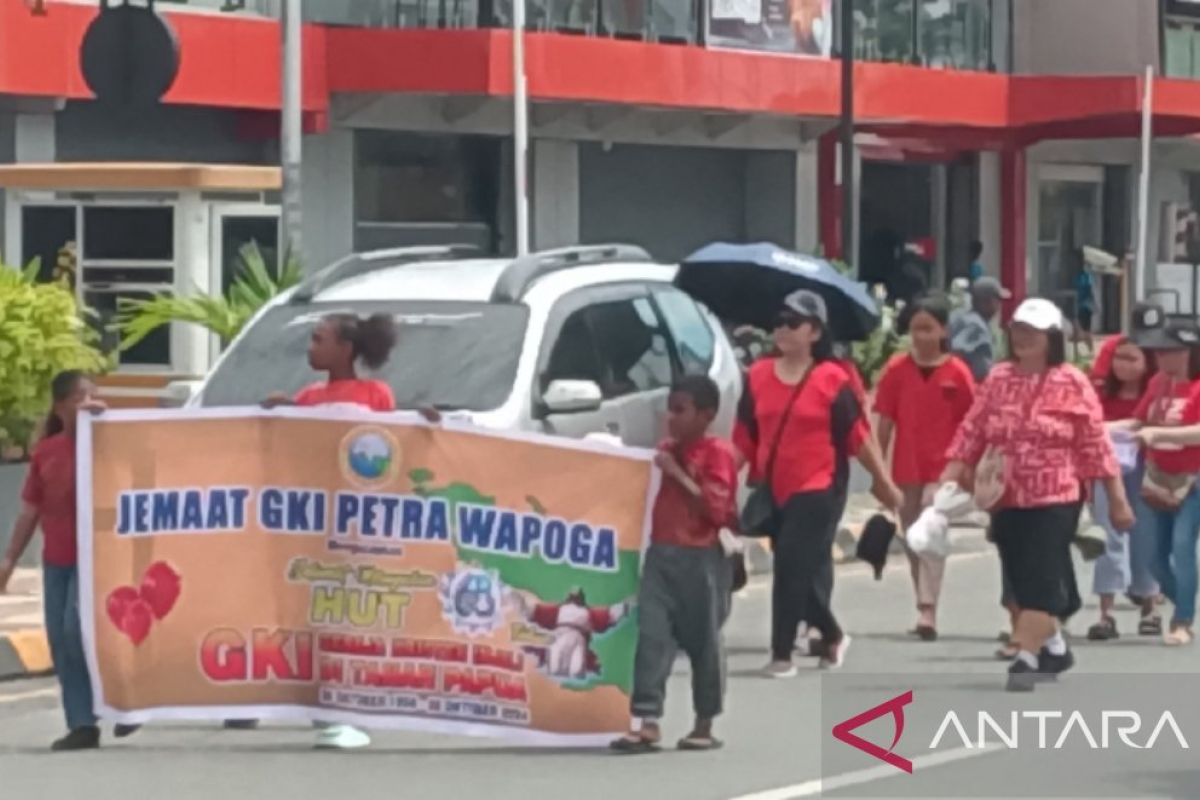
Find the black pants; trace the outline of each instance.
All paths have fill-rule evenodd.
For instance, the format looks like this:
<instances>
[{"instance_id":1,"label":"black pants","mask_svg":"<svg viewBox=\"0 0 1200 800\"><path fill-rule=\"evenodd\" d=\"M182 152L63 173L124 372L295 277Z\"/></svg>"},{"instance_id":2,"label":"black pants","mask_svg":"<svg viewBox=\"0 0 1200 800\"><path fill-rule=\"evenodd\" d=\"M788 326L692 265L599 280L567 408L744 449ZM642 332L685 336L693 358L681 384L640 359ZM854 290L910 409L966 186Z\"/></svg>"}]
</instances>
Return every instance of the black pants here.
<instances>
[{"instance_id":1,"label":"black pants","mask_svg":"<svg viewBox=\"0 0 1200 800\"><path fill-rule=\"evenodd\" d=\"M783 507L780 531L774 542L772 654L774 659L782 661L790 660L796 640L799 623L803 620L820 631L826 642L835 643L842 639L842 631L830 608L833 575L832 548L839 520L840 504L836 493L828 491L794 494Z\"/></svg>"}]
</instances>

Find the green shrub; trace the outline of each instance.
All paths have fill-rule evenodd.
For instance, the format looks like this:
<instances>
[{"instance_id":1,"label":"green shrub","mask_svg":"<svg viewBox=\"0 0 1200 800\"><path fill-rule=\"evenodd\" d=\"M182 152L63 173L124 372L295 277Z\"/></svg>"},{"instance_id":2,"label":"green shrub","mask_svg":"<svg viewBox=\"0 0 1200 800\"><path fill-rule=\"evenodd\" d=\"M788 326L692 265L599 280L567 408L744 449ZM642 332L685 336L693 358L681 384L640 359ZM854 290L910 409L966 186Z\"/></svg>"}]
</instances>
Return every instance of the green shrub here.
<instances>
[{"instance_id":1,"label":"green shrub","mask_svg":"<svg viewBox=\"0 0 1200 800\"><path fill-rule=\"evenodd\" d=\"M99 334L84 321L73 291L63 282L40 283L36 279L40 266L36 261L23 271L0 264L0 449L12 457L27 449L38 424L49 409L51 380L57 372L73 369L99 374L110 368L111 362L97 349Z\"/></svg>"}]
</instances>

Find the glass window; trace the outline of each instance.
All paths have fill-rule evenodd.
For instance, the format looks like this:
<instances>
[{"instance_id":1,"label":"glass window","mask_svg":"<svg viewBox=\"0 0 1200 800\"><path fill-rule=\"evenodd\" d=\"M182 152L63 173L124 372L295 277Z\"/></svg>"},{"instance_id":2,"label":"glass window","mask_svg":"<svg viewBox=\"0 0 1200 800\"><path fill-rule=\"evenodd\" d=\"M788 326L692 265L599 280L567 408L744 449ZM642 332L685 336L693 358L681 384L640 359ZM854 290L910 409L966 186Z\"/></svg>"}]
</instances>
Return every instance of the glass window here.
<instances>
[{"instance_id":1,"label":"glass window","mask_svg":"<svg viewBox=\"0 0 1200 800\"><path fill-rule=\"evenodd\" d=\"M567 318L554 343L546 370L543 376L543 392L553 380L586 380L601 385L605 382L603 371L584 309L576 312Z\"/></svg>"},{"instance_id":2,"label":"glass window","mask_svg":"<svg viewBox=\"0 0 1200 800\"><path fill-rule=\"evenodd\" d=\"M668 348L667 336L649 298L643 297L630 300L598 304L587 308L586 314L605 374L601 387L606 398L613 398L670 386L673 378L672 364Z\"/></svg>"},{"instance_id":3,"label":"glass window","mask_svg":"<svg viewBox=\"0 0 1200 800\"><path fill-rule=\"evenodd\" d=\"M163 261L171 261L174 257L174 208L167 206L122 207L116 206L85 206L83 211L84 231L84 260Z\"/></svg>"},{"instance_id":4,"label":"glass window","mask_svg":"<svg viewBox=\"0 0 1200 800\"><path fill-rule=\"evenodd\" d=\"M254 405L275 391L291 394L322 377L308 367L306 351L313 327L327 313L344 312L366 315L382 311L392 313L398 329L397 343L387 363L378 372L364 371L365 376L384 380L391 386L399 409L427 405L448 410L485 411L500 407L511 395L527 326L528 310L526 306L460 302L360 302L278 306L268 311L224 357L205 390L202 400L204 406Z\"/></svg>"},{"instance_id":5,"label":"glass window","mask_svg":"<svg viewBox=\"0 0 1200 800\"><path fill-rule=\"evenodd\" d=\"M706 374L711 366L714 354L715 338L711 327L698 306L690 297L676 290L664 290L655 294L656 302L661 310L673 339L683 372Z\"/></svg>"}]
</instances>

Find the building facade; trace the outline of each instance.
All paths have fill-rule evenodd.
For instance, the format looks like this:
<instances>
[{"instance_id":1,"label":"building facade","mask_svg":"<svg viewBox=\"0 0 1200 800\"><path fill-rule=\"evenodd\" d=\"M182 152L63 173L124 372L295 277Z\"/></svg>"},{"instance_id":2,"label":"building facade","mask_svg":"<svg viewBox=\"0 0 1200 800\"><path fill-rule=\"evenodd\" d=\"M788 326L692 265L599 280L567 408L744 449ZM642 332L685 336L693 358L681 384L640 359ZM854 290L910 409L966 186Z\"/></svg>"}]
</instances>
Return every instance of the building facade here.
<instances>
[{"instance_id":1,"label":"building facade","mask_svg":"<svg viewBox=\"0 0 1200 800\"><path fill-rule=\"evenodd\" d=\"M769 241L851 259L866 280L894 284L906 253L914 254L934 285L966 273L972 241L982 241L984 266L1017 292L1050 295L1070 309L1084 245L1122 256L1136 249L1145 68L1154 70L1148 288L1182 313L1193 309L1192 271L1174 245L1179 222L1200 196L1200 0L855 0L856 170L840 176L836 130L840 101L836 0L529 0L526 54L530 105L529 197L533 248L611 241L636 243L669 262L712 240ZM270 184L165 186L129 173L116 184L70 186L70 165L110 162L277 165L280 54L277 0L158 2L181 42L182 70L162 105L125 113L93 102L77 67L79 42L99 3L50 0L46 15L33 15L25 0L0 0L0 162L49 169L4 177L3 251L8 263L54 258L68 241L78 251L80 292L93 304L169 288L215 290L229 281L238 246L251 239L272 253L277 247L277 192ZM354 250L408 244L467 242L504 255L516 246L510 0L311 0L304 35L304 261L312 269ZM122 361L126 374L194 374L206 370L216 345L173 331ZM1116 329L1129 282L1098 278L1103 328ZM854 242L839 242L842 180L853 181L859 199ZM102 244L134 238L142 249Z\"/></svg>"}]
</instances>

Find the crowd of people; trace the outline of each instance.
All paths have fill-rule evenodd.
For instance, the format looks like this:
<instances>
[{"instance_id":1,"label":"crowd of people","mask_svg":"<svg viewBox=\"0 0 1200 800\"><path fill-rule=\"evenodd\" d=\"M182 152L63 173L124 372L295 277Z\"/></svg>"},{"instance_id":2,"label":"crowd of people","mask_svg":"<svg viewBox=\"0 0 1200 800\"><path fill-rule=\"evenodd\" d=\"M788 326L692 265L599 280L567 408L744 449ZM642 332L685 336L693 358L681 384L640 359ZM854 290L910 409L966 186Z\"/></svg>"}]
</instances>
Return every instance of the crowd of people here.
<instances>
[{"instance_id":1,"label":"crowd of people","mask_svg":"<svg viewBox=\"0 0 1200 800\"><path fill-rule=\"evenodd\" d=\"M907 529L947 484L972 493L977 507L990 513L990 533L1002 565L1003 597L1013 624L998 655L1009 661L1006 688L1026 692L1075 664L1062 627L1082 606L1071 549L1085 503L1108 536L1105 551L1093 568L1100 618L1086 634L1095 641L1117 639L1116 598L1128 593L1140 606L1137 632L1177 647L1191 642L1198 586L1196 548L1200 519L1200 336L1193 327L1169 323L1158 306L1135 307L1129 335L1106 341L1089 376L1067 362L1067 322L1055 304L1035 297L1018 305L1004 334L994 326L1007 293L996 280L980 276L971 286L971 308L954 312L946 296L926 292L906 307L901 321L912 345L887 363L870 400L852 363L836 356L826 300L808 289L780 298L772 333L773 350L749 365L732 442L712 435L721 395L708 376L685 376L674 385L668 400L667 435L655 459L664 476L654 509L639 598L639 631L631 702L632 730L611 744L621 753L658 750L666 686L678 649L691 659L695 725L678 746L696 751L718 748L713 723L724 707L725 671L721 631L733 602L729 531L769 537L774 556L769 654L763 675L783 680L797 675L796 655L818 655L822 669L843 666L852 641L833 611L833 540L847 503L852 458L871 476L873 497ZM33 453L20 517L0 569L1 593L39 525L43 531L46 623L69 732L53 745L56 750L88 749L100 744L80 630L76 557L74 440L77 414L102 410L88 377L70 372L56 378L46 432ZM377 367L386 361L397 337L389 316L333 315L315 326L308 363L328 378L292 396L272 395L265 406L349 403L385 413L396 408L388 385L358 377L357 364ZM936 641L946 559L907 549L915 600L915 639ZM367 733L344 725L321 725L317 746L347 748L369 745ZM1173 605L1173 616L1165 627L1158 616L1160 592ZM748 473L752 493L739 510L740 477ZM127 737L138 728L119 725L114 734ZM438 412L426 408L425 419L437 423Z\"/></svg>"}]
</instances>

